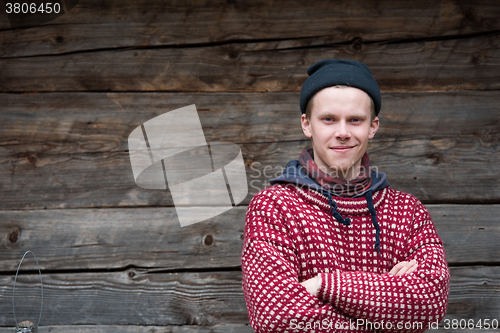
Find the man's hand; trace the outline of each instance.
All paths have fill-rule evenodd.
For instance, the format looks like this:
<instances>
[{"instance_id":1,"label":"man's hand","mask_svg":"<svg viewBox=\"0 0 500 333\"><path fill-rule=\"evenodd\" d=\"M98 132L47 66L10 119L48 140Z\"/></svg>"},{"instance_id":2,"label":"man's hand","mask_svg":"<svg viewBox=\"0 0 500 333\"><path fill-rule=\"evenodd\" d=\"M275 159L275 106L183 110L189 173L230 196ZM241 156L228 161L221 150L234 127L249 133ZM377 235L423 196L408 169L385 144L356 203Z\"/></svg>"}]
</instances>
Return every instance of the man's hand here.
<instances>
[{"instance_id":1,"label":"man's hand","mask_svg":"<svg viewBox=\"0 0 500 333\"><path fill-rule=\"evenodd\" d=\"M402 275L411 273L415 271L418 267L417 261L414 259L410 261L404 261L397 264L393 267L389 273L389 274L397 276L401 276Z\"/></svg>"},{"instance_id":2,"label":"man's hand","mask_svg":"<svg viewBox=\"0 0 500 333\"><path fill-rule=\"evenodd\" d=\"M302 284L311 295L316 296L317 296L319 288L319 277L317 276L302 282L299 284Z\"/></svg>"}]
</instances>

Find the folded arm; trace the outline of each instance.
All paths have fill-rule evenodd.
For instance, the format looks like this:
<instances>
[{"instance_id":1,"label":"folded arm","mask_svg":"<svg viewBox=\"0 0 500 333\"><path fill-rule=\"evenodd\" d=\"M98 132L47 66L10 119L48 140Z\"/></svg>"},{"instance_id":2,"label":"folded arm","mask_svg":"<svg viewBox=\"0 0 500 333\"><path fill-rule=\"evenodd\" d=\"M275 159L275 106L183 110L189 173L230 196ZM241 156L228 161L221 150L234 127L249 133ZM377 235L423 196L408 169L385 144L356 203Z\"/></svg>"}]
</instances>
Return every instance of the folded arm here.
<instances>
[{"instance_id":1,"label":"folded arm","mask_svg":"<svg viewBox=\"0 0 500 333\"><path fill-rule=\"evenodd\" d=\"M439 321L444 317L447 305L449 289L449 272L441 239L439 238L426 208L418 201L415 210L415 218L406 250L406 260L415 260L419 265L415 268L411 267L401 275L390 273L401 270L397 266L390 272L384 274L356 271L342 271L338 270L334 273L323 273L319 274L321 282L318 292L318 297L328 302L346 314L361 319L372 322L383 322L390 323L394 331L403 330L408 331L404 325L413 327L409 331L421 332L429 327L429 323Z\"/></svg>"}]
</instances>

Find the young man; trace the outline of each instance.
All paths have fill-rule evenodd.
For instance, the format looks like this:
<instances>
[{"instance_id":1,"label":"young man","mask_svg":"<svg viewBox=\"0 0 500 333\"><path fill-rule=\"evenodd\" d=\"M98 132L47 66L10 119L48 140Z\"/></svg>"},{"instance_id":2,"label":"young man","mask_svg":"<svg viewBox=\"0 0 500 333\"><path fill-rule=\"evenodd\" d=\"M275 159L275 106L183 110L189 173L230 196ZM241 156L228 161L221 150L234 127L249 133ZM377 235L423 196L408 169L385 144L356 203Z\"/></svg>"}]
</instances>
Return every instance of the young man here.
<instances>
[{"instance_id":1,"label":"young man","mask_svg":"<svg viewBox=\"0 0 500 333\"><path fill-rule=\"evenodd\" d=\"M366 150L368 141L373 138L378 129L381 98L379 87L367 66L357 61L329 59L313 64L308 70L309 77L302 87L300 105L302 113L301 121L303 133L312 140L312 148L304 150L297 160L289 161L282 176L271 180L272 186L259 192L250 201L246 217L244 244L242 255L243 289L251 325L258 332L357 332L386 331L422 332L442 319L446 311L449 289L449 272L441 239L437 234L428 211L416 197L390 188L385 174L372 170Z\"/></svg>"}]
</instances>

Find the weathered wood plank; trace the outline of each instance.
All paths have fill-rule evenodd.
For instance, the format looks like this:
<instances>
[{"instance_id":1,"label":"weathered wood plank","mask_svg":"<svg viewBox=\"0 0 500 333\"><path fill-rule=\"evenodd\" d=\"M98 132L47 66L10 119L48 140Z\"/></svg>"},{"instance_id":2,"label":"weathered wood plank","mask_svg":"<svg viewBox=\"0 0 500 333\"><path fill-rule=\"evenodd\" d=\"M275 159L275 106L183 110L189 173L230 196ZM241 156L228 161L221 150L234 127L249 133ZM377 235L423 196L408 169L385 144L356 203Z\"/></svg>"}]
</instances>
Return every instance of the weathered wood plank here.
<instances>
[{"instance_id":1,"label":"weathered wood plank","mask_svg":"<svg viewBox=\"0 0 500 333\"><path fill-rule=\"evenodd\" d=\"M240 324L248 321L241 286L241 272L173 273L151 273L132 270L122 272L112 273L48 274L43 275L44 293L44 308L43 317L44 323L55 325L90 325L94 324L129 325L189 325L210 326L220 324ZM4 326L12 323L12 302L0 302L0 312L6 316L0 316L0 325ZM38 276L18 276L16 290L40 285ZM3 300L11 296L13 276L1 276L0 281L0 291ZM33 295L33 305L38 299ZM24 309L16 309L16 314Z\"/></svg>"},{"instance_id":2,"label":"weathered wood plank","mask_svg":"<svg viewBox=\"0 0 500 333\"><path fill-rule=\"evenodd\" d=\"M39 330L40 332L63 333L107 333L111 332L122 333L254 333L254 331L249 324L219 324L221 325L205 326L186 325L180 326L169 325L167 326L157 326L113 325L85 325L63 326L49 326L41 325ZM13 329L12 327L0 327L0 333L12 333Z\"/></svg>"},{"instance_id":3,"label":"weathered wood plank","mask_svg":"<svg viewBox=\"0 0 500 333\"><path fill-rule=\"evenodd\" d=\"M408 5L394 0L368 1L364 0L348 1L337 1L334 6L327 2L320 1L304 2L300 0L267 2L263 1L242 2L214 1L166 2L156 1L103 1L92 0L81 2L67 14L48 24L35 28L11 31L6 15L0 16L0 57L13 57L126 47L164 46L223 42L279 39L275 46L282 48L311 46L317 44L311 37L325 36L321 43L332 43L347 42L357 38L369 41L396 40L442 36L451 36L500 30L500 10L495 1L489 0L471 2L452 0L437 2L428 0Z\"/></svg>"},{"instance_id":4,"label":"weathered wood plank","mask_svg":"<svg viewBox=\"0 0 500 333\"><path fill-rule=\"evenodd\" d=\"M493 311L489 311L489 307L500 307L499 297L500 287L500 267L470 266L472 267L455 267L450 269L451 279L449 302L446 318L455 319L496 319L500 321L500 309Z\"/></svg>"},{"instance_id":5,"label":"weathered wood plank","mask_svg":"<svg viewBox=\"0 0 500 333\"><path fill-rule=\"evenodd\" d=\"M234 142L240 146L246 163L250 194L244 202L248 202L250 196L268 185L267 180L280 174L289 159L296 159L299 153L311 144L299 128L298 93L254 94L118 94L56 93L52 94L0 94L1 117L0 132L0 192L2 209L140 206L172 205L171 197L160 191L143 190L135 185L129 160L127 138L131 131L142 123L162 113L193 103L197 105L207 142L218 141ZM494 201L500 197L500 186L490 186L499 182L500 170L494 166L499 164L500 114L497 101L500 96L498 92L443 92L439 93L385 93L380 129L368 150L374 166L387 173L393 187L415 194L425 202Z\"/></svg>"},{"instance_id":6,"label":"weathered wood plank","mask_svg":"<svg viewBox=\"0 0 500 333\"><path fill-rule=\"evenodd\" d=\"M0 205L1 209L27 209L93 207L171 206L173 202L169 191L143 189L138 187L134 181L128 152L113 152L100 154L61 154L57 155L25 153L12 156L0 155L0 192L3 199ZM414 194L426 203L496 203L500 197L500 188L498 182L500 170L494 166L500 163L499 145L495 144L485 144L479 140L450 138L445 140L416 139L403 141L384 141L368 149L372 161L372 165L387 174L392 187ZM242 203L248 203L252 195L269 185L268 180L281 174L289 160L296 159L303 149L310 147L310 143L306 141L276 143L240 144L247 169L248 195Z\"/></svg>"},{"instance_id":7,"label":"weathered wood plank","mask_svg":"<svg viewBox=\"0 0 500 333\"><path fill-rule=\"evenodd\" d=\"M299 91L307 77L306 70L314 62L333 57L359 60L364 62L370 67L382 90L389 91L416 90L491 90L500 88L500 83L496 75L500 69L500 38L496 35L437 41L417 41L410 43L355 43L351 45L324 45L320 47L276 50L275 42L240 43L206 47L107 50L98 52L71 53L63 55L0 59L0 92L90 91L157 91L240 92L266 92Z\"/></svg>"},{"instance_id":8,"label":"weathered wood plank","mask_svg":"<svg viewBox=\"0 0 500 333\"><path fill-rule=\"evenodd\" d=\"M239 267L243 236L245 207L238 207L206 222L194 224L181 228L174 208L144 209L58 210L46 210L25 212L5 211L0 212L1 229L4 236L1 240L3 250L0 262L0 270L15 270L20 259L25 247L33 249L39 259L40 265L45 269L73 269L118 268L130 266L170 269ZM58 244L55 248L47 244Z\"/></svg>"},{"instance_id":9,"label":"weathered wood plank","mask_svg":"<svg viewBox=\"0 0 500 333\"><path fill-rule=\"evenodd\" d=\"M206 140L240 143L272 143L280 141L298 141L306 139L300 127L299 92L282 93L55 93L33 94L0 94L0 153L7 154L37 153L56 154L111 152L128 150L128 135L138 126L146 121L166 112L192 104L196 105ZM463 91L459 92L402 92L382 93L381 127L372 142L431 138L437 146L449 146L444 140L454 137L476 137L484 144L497 143L500 139L500 91Z\"/></svg>"},{"instance_id":10,"label":"weathered wood plank","mask_svg":"<svg viewBox=\"0 0 500 333\"><path fill-rule=\"evenodd\" d=\"M246 207L237 207L209 220L181 228L178 221L174 208L110 209L79 209L20 211L0 211L0 246L3 250L0 256L0 271L15 271L23 253L28 250L34 251L43 270L53 270L119 269L131 266L172 270L195 269L216 269L222 267L239 268ZM500 205L427 205L440 236L443 240L447 254L447 261L453 265L479 263L500 263L500 248L498 242L500 227L496 217L500 214Z\"/></svg>"},{"instance_id":11,"label":"weathered wood plank","mask_svg":"<svg viewBox=\"0 0 500 333\"><path fill-rule=\"evenodd\" d=\"M426 205L430 213L439 235L443 241L446 252L448 263L454 265L462 263L486 263L490 262L500 263L500 247L495 239L500 236L500 224L498 220L500 206L496 205Z\"/></svg>"},{"instance_id":12,"label":"weathered wood plank","mask_svg":"<svg viewBox=\"0 0 500 333\"><path fill-rule=\"evenodd\" d=\"M106 273L56 274L44 274L44 309L42 321L44 325L151 325L158 326L169 325L189 325L206 326L248 323L247 312L241 288L241 272L178 273L178 274L151 273L132 270L122 272ZM500 267L477 267L451 267L451 290L446 319L475 319L498 318L500 311ZM11 302L0 302L0 326L13 326L13 320ZM1 276L0 281L0 296L4 299L11 299L13 276ZM16 286L27 288L39 286L38 275L21 275Z\"/></svg>"}]
</instances>

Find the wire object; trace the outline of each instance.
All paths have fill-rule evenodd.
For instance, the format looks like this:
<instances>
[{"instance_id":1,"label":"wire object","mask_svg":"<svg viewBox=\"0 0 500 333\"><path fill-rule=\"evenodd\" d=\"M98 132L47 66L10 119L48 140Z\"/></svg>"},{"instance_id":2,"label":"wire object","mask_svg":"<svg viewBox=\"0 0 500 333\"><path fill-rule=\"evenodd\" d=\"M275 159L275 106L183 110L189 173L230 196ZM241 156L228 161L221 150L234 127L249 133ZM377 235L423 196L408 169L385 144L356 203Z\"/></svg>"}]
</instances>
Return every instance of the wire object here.
<instances>
[{"instance_id":1,"label":"wire object","mask_svg":"<svg viewBox=\"0 0 500 333\"><path fill-rule=\"evenodd\" d=\"M41 285L41 303L40 314L37 325L36 324L35 330L35 332L38 328L41 318L43 306L43 285L41 272L39 264L35 255L32 251L28 250L29 251L26 251L21 260L19 264L16 272L15 279L13 285L13 296L12 301L14 318L16 323L16 332L31 332L31 330L27 331L23 330L24 329L19 328L15 312L15 287L19 270L23 261L25 257L28 253L31 253L35 259L39 273Z\"/></svg>"}]
</instances>

